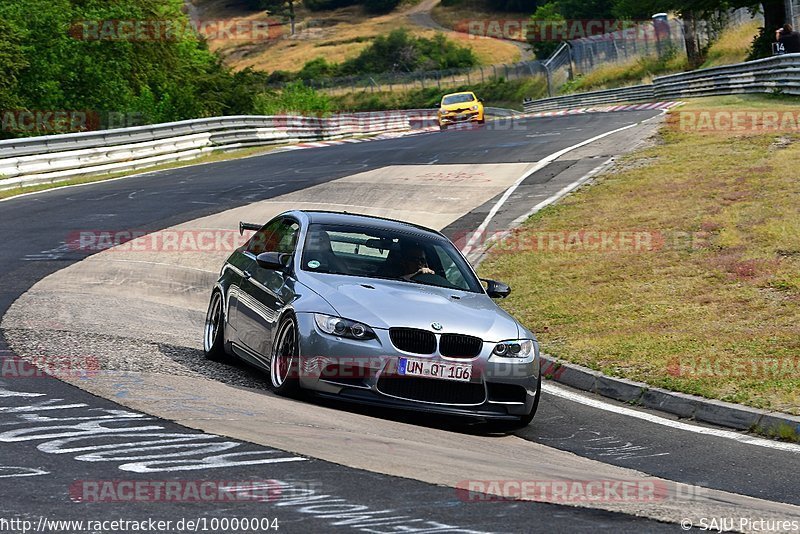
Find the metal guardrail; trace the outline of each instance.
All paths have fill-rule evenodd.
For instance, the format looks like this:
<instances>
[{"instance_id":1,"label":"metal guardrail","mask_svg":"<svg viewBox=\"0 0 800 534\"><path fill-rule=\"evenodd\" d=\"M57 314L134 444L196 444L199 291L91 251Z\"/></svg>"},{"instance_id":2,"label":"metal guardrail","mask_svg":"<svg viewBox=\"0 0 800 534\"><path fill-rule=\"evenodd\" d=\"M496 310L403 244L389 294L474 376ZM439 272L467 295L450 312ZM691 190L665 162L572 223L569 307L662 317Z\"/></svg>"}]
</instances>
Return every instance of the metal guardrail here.
<instances>
[{"instance_id":1,"label":"metal guardrail","mask_svg":"<svg viewBox=\"0 0 800 534\"><path fill-rule=\"evenodd\" d=\"M346 114L323 118L296 116L235 116L193 120L112 130L66 134L0 141L0 190L26 185L54 182L76 177L135 170L165 163L191 159L215 151L255 146L335 139L347 136L400 132L431 125L435 109Z\"/></svg>"},{"instance_id":2,"label":"metal guardrail","mask_svg":"<svg viewBox=\"0 0 800 534\"><path fill-rule=\"evenodd\" d=\"M609 104L652 101L655 95L653 85L640 85L624 88L583 93L537 100L525 100L524 105L525 112L535 112L577 107L581 107L602 104Z\"/></svg>"},{"instance_id":3,"label":"metal guardrail","mask_svg":"<svg viewBox=\"0 0 800 534\"><path fill-rule=\"evenodd\" d=\"M770 58L659 77L654 79L653 84L574 94L545 99L524 101L524 112L545 111L600 104L630 103L659 100L672 100L684 98L736 94L781 93L791 95L800 95L800 54L788 54Z\"/></svg>"}]
</instances>

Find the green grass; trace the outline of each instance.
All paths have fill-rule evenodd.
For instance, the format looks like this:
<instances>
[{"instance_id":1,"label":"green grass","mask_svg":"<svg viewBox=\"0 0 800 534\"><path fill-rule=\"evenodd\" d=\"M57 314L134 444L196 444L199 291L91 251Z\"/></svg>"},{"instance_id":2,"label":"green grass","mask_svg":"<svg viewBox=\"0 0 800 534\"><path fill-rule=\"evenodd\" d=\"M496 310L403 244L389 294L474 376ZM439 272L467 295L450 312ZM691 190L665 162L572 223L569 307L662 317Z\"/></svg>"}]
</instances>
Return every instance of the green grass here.
<instances>
[{"instance_id":1,"label":"green grass","mask_svg":"<svg viewBox=\"0 0 800 534\"><path fill-rule=\"evenodd\" d=\"M712 44L708 51L706 60L700 68L706 68L743 62L747 59L753 39L755 38L759 30L759 23L755 21L724 31L718 40Z\"/></svg>"},{"instance_id":2,"label":"green grass","mask_svg":"<svg viewBox=\"0 0 800 534\"><path fill-rule=\"evenodd\" d=\"M579 75L572 81L566 83L560 90L560 94L565 94L615 88L652 82L652 78L661 75L685 71L688 67L688 62L685 56L676 54L659 58L650 56L629 61L601 66L585 75Z\"/></svg>"},{"instance_id":3,"label":"green grass","mask_svg":"<svg viewBox=\"0 0 800 534\"><path fill-rule=\"evenodd\" d=\"M576 231L614 232L619 231L646 232L654 245L651 250L593 250L546 241L545 251L531 246L510 254L498 246L480 268L481 276L506 281L515 289L503 305L539 336L544 352L603 372L678 391L792 413L800 414L800 212L800 194L794 169L800 154L800 134L680 131L679 113L690 111L762 110L796 112L798 100L763 96L703 99L672 112L657 145L626 157L619 167L580 191L529 219L515 236L516 242L536 244L540 236L563 235L567 244Z\"/></svg>"}]
</instances>

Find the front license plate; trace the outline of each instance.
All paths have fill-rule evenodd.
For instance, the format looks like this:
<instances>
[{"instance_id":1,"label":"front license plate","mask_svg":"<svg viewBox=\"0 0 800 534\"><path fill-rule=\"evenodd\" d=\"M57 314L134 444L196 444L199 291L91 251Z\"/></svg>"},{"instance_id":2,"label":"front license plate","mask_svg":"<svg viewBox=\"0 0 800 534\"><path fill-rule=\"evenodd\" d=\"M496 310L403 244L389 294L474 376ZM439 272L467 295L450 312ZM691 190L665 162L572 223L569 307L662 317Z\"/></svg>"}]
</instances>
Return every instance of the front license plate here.
<instances>
[{"instance_id":1,"label":"front license plate","mask_svg":"<svg viewBox=\"0 0 800 534\"><path fill-rule=\"evenodd\" d=\"M445 363L440 361L420 360L405 358L398 359L398 374L402 375L411 376L468 382L470 381L472 374L472 364Z\"/></svg>"}]
</instances>

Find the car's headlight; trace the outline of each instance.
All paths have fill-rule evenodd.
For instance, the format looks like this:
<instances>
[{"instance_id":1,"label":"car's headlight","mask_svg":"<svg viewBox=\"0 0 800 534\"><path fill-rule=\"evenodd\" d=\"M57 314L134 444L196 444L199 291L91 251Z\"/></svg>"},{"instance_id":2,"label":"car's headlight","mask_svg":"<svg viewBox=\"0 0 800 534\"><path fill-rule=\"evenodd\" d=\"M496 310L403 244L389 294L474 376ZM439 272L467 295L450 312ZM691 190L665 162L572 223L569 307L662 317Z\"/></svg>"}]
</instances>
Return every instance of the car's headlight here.
<instances>
[{"instance_id":1,"label":"car's headlight","mask_svg":"<svg viewBox=\"0 0 800 534\"><path fill-rule=\"evenodd\" d=\"M471 107L472 112L473 111L477 111L479 108L479 106L475 105Z\"/></svg>"},{"instance_id":2,"label":"car's headlight","mask_svg":"<svg viewBox=\"0 0 800 534\"><path fill-rule=\"evenodd\" d=\"M535 355L534 341L527 339L521 340L511 340L501 342L495 345L490 360L493 359L507 361L507 359L520 360L530 359Z\"/></svg>"},{"instance_id":3,"label":"car's headlight","mask_svg":"<svg viewBox=\"0 0 800 534\"><path fill-rule=\"evenodd\" d=\"M343 337L360 340L366 340L375 338L376 334L370 327L364 324L339 317L316 313L314 316L317 326L324 332L328 334Z\"/></svg>"}]
</instances>

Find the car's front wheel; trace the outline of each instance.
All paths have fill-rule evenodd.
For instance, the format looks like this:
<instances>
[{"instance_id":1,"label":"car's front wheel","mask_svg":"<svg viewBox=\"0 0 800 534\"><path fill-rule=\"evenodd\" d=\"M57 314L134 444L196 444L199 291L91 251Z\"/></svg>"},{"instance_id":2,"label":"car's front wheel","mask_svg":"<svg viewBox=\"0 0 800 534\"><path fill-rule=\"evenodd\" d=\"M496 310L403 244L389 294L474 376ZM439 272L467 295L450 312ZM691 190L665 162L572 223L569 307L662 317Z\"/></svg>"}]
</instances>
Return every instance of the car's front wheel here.
<instances>
[{"instance_id":1,"label":"car's front wheel","mask_svg":"<svg viewBox=\"0 0 800 534\"><path fill-rule=\"evenodd\" d=\"M208 309L204 327L204 334L203 338L204 352L205 357L214 361L221 361L227 358L224 347L224 327L225 321L222 294L219 290L215 290L212 294Z\"/></svg>"},{"instance_id":2,"label":"car's front wheel","mask_svg":"<svg viewBox=\"0 0 800 534\"><path fill-rule=\"evenodd\" d=\"M275 393L285 396L293 396L299 392L299 380L298 373L299 365L298 332L296 320L292 315L287 315L279 325L273 346L270 364L270 376L272 389Z\"/></svg>"}]
</instances>

